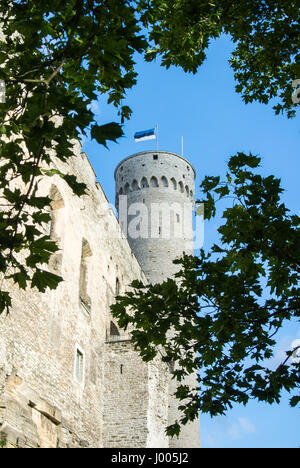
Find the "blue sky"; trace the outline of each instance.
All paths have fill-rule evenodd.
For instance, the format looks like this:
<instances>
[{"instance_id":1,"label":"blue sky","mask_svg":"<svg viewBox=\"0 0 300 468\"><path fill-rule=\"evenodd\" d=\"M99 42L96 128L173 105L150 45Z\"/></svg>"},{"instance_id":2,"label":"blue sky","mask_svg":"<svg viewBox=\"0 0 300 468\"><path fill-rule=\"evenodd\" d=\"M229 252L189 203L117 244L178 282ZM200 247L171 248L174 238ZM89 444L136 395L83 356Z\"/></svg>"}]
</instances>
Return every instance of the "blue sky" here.
<instances>
[{"instance_id":1,"label":"blue sky","mask_svg":"<svg viewBox=\"0 0 300 468\"><path fill-rule=\"evenodd\" d=\"M139 74L137 85L129 91L123 104L129 105L133 111L132 119L124 124L124 135L117 144L111 143L108 150L94 142L84 139L83 146L94 168L100 182L110 202L114 204L114 169L121 159L140 151L155 149L155 140L135 143L133 138L134 132L151 128L158 124L159 130L159 149L181 153L181 136L184 142L184 155L194 166L197 174L196 185L199 195L199 184L205 175L225 175L227 159L238 151L251 152L262 157L261 170L262 174L273 174L281 179L285 191L282 198L291 211L300 215L299 196L299 155L300 126L299 115L291 121L284 116L276 116L271 105L255 104L244 105L240 95L235 92L233 73L227 62L232 51L232 44L228 38L224 37L210 45L207 59L196 75L186 74L176 67L166 70L160 67L159 62L148 64L137 58L137 70ZM283 395L282 404L273 406L252 402L246 407L237 406L226 415L212 419L205 415L201 415L201 438L203 447L300 447L300 426L299 409L290 409L287 395ZM280 334L273 361L274 365L281 362L284 352L296 338L300 338L300 323L286 325ZM92 105L100 124L118 120L115 109L105 103L104 97L99 97L98 101ZM215 240L217 224L205 222L205 247Z\"/></svg>"}]
</instances>

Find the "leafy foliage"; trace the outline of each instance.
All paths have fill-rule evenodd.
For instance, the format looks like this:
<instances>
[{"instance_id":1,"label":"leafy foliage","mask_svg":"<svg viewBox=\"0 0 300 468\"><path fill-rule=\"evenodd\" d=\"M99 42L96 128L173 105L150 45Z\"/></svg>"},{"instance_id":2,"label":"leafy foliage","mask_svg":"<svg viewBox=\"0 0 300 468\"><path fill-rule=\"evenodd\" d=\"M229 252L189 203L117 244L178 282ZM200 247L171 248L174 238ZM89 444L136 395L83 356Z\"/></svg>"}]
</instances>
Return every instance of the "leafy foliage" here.
<instances>
[{"instance_id":1,"label":"leafy foliage","mask_svg":"<svg viewBox=\"0 0 300 468\"><path fill-rule=\"evenodd\" d=\"M206 58L206 51L212 39L219 38L221 34L228 34L236 46L230 61L237 82L236 91L242 94L243 100L247 103L255 101L267 104L272 98L279 97L279 102L274 107L276 113L286 113L288 117L294 116L296 104L292 104L292 81L300 77L299 54L299 10L297 1L281 0L247 0L226 2L222 0L207 1L203 0L150 0L141 0L138 9L142 14L142 21L146 27L152 26L149 35L153 45L145 57L149 61L161 54L162 64L168 68L172 65L180 66L186 71L196 72Z\"/></svg>"},{"instance_id":2,"label":"leafy foliage","mask_svg":"<svg viewBox=\"0 0 300 468\"><path fill-rule=\"evenodd\" d=\"M6 444L6 441L4 440L0 440L0 448L4 448Z\"/></svg>"},{"instance_id":3,"label":"leafy foliage","mask_svg":"<svg viewBox=\"0 0 300 468\"><path fill-rule=\"evenodd\" d=\"M12 2L3 0L0 6L0 15L3 33L0 55L0 78L6 83L6 102L1 105L0 125L1 141L0 186L0 240L1 244L0 261L0 271L3 279L11 279L22 288L35 287L42 292L48 288L55 288L62 279L45 268L51 256L57 249L56 243L45 232L45 224L50 222L50 197L39 196L38 185L41 177L61 176L78 196L85 194L85 186L77 181L74 175L62 173L55 167L53 156L65 163L73 154L73 141L90 130L92 137L107 148L107 141L115 141L123 134L121 125L113 122L99 124L95 119L91 104L99 92L108 94L108 101L117 106L122 120L130 117L130 108L120 105L127 89L132 87L136 81L133 57L134 53L143 51L148 44L141 34L135 18L135 10L124 1L95 2L78 0L45 2L36 0ZM0 313L11 306L10 294L0 287Z\"/></svg>"},{"instance_id":4,"label":"leafy foliage","mask_svg":"<svg viewBox=\"0 0 300 468\"><path fill-rule=\"evenodd\" d=\"M299 320L300 314L299 290L300 268L300 217L291 215L280 199L281 192L280 181L273 176L264 177L257 173L260 158L239 153L229 159L227 178L222 182L220 177L205 177L201 185L206 220L217 215L217 203L221 200L230 202L223 212L223 221L218 230L221 240L207 252L202 249L198 257L185 256L175 262L182 266L175 279L169 279L161 284L146 286L136 280L131 284L132 289L123 296L117 298L117 303L110 308L122 327L133 326L132 337L135 346L145 361L152 360L161 348L165 361L175 363L174 377L179 383L176 395L182 414L182 419L168 428L168 435L178 434L180 425L194 419L199 410L212 416L223 414L235 403L246 404L250 398L269 403L279 402L283 388L291 393L300 387L300 364L291 360L292 351L287 350L287 359L276 368L269 367L268 361L273 355L276 335L286 321ZM191 389L185 384L184 377L198 371L198 387ZM291 406L299 404L299 396L293 395L290 402Z\"/></svg>"},{"instance_id":5,"label":"leafy foliage","mask_svg":"<svg viewBox=\"0 0 300 468\"><path fill-rule=\"evenodd\" d=\"M54 0L50 2L43 0L2 0L0 6L1 29L0 38L0 79L6 84L6 102L0 104L0 157L0 268L1 280L10 278L22 288L35 285L41 292L47 287L55 288L61 278L49 275L44 266L57 248L49 236L45 236L43 225L50 221L49 215L50 197L39 196L38 185L41 177L61 175L79 197L84 193L84 187L71 174L62 174L53 166L54 156L65 163L73 154L73 141L83 135L89 134L107 148L107 141L116 142L123 134L122 125L131 115L131 108L122 104L128 90L136 83L134 55L141 52L149 62L160 55L163 67L180 66L186 71L195 73L204 60L209 42L224 33L231 36L236 48L231 61L238 83L237 88L247 103L255 100L266 102L277 95L281 100L275 112L283 111L292 117L296 105L292 100L291 81L297 77L296 65L299 36L298 10L294 1L258 1L210 2L195 0L139 0L130 2L121 0ZM100 93L107 96L108 102L117 107L121 122L96 122L91 105ZM10 295L0 287L0 313L10 307Z\"/></svg>"}]
</instances>

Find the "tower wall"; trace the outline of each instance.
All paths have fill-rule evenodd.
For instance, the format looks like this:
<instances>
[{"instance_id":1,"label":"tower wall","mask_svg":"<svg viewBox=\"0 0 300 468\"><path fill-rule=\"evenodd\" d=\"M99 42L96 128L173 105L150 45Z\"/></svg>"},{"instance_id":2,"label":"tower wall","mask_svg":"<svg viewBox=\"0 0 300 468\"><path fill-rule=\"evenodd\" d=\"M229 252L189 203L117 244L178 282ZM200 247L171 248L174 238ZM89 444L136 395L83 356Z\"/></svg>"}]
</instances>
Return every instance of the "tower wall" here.
<instances>
[{"instance_id":1,"label":"tower wall","mask_svg":"<svg viewBox=\"0 0 300 468\"><path fill-rule=\"evenodd\" d=\"M164 430L168 422L168 375L165 364L158 358L148 363L144 362L134 348L129 339L121 341L114 341L106 343L106 348L104 370L105 383L106 389L104 401L104 447L117 448L166 448L170 445Z\"/></svg>"},{"instance_id":2,"label":"tower wall","mask_svg":"<svg viewBox=\"0 0 300 468\"><path fill-rule=\"evenodd\" d=\"M119 220L126 234L131 247L148 279L152 283L158 283L174 275L179 267L172 262L176 258L181 257L183 253L192 254L193 250L192 240L193 236L192 228L191 207L194 203L195 181L195 171L189 162L178 154L162 151L138 153L122 161L115 170L116 190L116 205L119 210ZM136 225L140 219L142 233L140 237L134 238L131 234L137 235ZM143 204L140 212L138 204ZM123 195L127 195L127 200L124 199ZM161 208L160 215L157 211Z\"/></svg>"},{"instance_id":3,"label":"tower wall","mask_svg":"<svg viewBox=\"0 0 300 468\"><path fill-rule=\"evenodd\" d=\"M121 161L115 170L116 190L116 203L119 213L119 221L128 239L129 243L147 278L150 283L159 283L173 276L181 266L173 264L173 260L180 257L184 254L193 254L193 235L192 208L194 204L195 182L195 171L189 162L180 155L164 151L148 151L135 154ZM199 419L181 428L180 438L170 439L170 447L177 448L200 447L200 426ZM174 396L177 384L170 376L169 389L169 398L168 425L173 423L181 417L178 408L178 401ZM194 373L184 383L193 387L197 387L197 377ZM161 207L161 215L156 215ZM138 224L140 229L136 229Z\"/></svg>"}]
</instances>

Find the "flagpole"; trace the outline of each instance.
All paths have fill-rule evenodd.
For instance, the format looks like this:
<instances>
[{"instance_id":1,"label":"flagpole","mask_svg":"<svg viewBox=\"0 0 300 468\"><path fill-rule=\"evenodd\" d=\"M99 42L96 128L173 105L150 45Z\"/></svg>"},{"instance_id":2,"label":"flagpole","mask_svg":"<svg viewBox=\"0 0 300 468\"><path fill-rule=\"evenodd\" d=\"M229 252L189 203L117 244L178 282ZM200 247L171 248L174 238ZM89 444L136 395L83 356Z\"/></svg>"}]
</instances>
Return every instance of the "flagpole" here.
<instances>
[{"instance_id":1,"label":"flagpole","mask_svg":"<svg viewBox=\"0 0 300 468\"><path fill-rule=\"evenodd\" d=\"M156 150L158 150L158 123L156 126Z\"/></svg>"}]
</instances>

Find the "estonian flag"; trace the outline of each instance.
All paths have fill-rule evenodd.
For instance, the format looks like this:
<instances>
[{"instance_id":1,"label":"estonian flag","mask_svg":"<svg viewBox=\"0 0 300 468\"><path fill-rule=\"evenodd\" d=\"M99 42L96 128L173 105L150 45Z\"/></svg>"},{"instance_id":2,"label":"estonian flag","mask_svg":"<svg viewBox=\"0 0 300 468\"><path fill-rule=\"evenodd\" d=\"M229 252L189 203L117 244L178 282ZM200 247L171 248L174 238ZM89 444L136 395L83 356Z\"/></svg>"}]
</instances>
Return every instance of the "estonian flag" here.
<instances>
[{"instance_id":1,"label":"estonian flag","mask_svg":"<svg viewBox=\"0 0 300 468\"><path fill-rule=\"evenodd\" d=\"M155 128L153 128L148 130L136 132L134 135L135 142L143 141L146 140L155 139L156 137L155 132Z\"/></svg>"}]
</instances>

